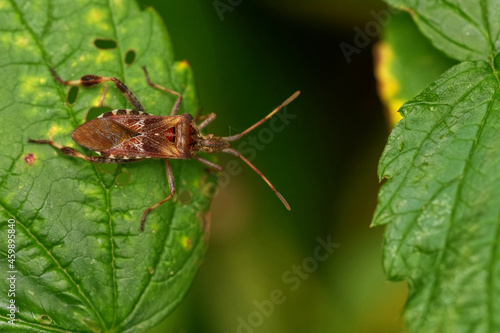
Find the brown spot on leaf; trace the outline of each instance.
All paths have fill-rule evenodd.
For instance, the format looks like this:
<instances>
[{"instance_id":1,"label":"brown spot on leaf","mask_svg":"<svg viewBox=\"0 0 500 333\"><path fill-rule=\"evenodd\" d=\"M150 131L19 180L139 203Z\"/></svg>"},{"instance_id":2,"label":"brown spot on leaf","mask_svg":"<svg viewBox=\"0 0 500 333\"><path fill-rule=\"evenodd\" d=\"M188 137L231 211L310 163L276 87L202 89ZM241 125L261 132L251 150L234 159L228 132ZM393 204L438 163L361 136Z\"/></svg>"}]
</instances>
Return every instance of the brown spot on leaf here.
<instances>
[{"instance_id":1,"label":"brown spot on leaf","mask_svg":"<svg viewBox=\"0 0 500 333\"><path fill-rule=\"evenodd\" d=\"M26 156L24 156L24 161L30 166L32 166L34 164L35 160L35 158L33 154L31 153Z\"/></svg>"}]
</instances>

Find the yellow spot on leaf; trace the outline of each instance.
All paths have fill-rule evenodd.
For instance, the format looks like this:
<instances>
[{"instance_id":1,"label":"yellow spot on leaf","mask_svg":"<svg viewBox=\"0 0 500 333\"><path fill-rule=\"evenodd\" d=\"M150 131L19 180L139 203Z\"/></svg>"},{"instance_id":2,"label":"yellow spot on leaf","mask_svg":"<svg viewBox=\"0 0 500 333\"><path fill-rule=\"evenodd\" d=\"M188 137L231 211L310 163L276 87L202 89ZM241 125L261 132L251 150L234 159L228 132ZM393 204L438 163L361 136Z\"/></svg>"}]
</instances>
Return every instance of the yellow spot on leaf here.
<instances>
[{"instance_id":1,"label":"yellow spot on leaf","mask_svg":"<svg viewBox=\"0 0 500 333\"><path fill-rule=\"evenodd\" d=\"M22 38L21 36L16 39L15 44L17 47L21 48L28 45L29 41L29 39L28 38L23 36Z\"/></svg>"},{"instance_id":2,"label":"yellow spot on leaf","mask_svg":"<svg viewBox=\"0 0 500 333\"><path fill-rule=\"evenodd\" d=\"M60 133L67 133L67 129L64 128L57 125L52 125L50 129L49 130L48 137L54 136L59 134Z\"/></svg>"},{"instance_id":3,"label":"yellow spot on leaf","mask_svg":"<svg viewBox=\"0 0 500 333\"><path fill-rule=\"evenodd\" d=\"M179 70L184 70L190 66L187 60L183 60L181 61L176 63L178 71Z\"/></svg>"},{"instance_id":4,"label":"yellow spot on leaf","mask_svg":"<svg viewBox=\"0 0 500 333\"><path fill-rule=\"evenodd\" d=\"M380 42L375 45L374 51L376 60L375 65L375 76L377 80L377 86L379 95L386 109L386 118L390 126L393 127L403 118L398 111L404 102L396 96L400 90L400 86L398 81L391 71L391 66L394 59L394 54L393 50L389 44L382 42Z\"/></svg>"},{"instance_id":5,"label":"yellow spot on leaf","mask_svg":"<svg viewBox=\"0 0 500 333\"><path fill-rule=\"evenodd\" d=\"M27 77L22 77L20 80L21 84L19 93L22 98L30 96L37 95L40 84L41 81L45 79L44 77L38 77L31 76Z\"/></svg>"},{"instance_id":6,"label":"yellow spot on leaf","mask_svg":"<svg viewBox=\"0 0 500 333\"><path fill-rule=\"evenodd\" d=\"M102 11L95 8L91 8L88 12L86 16L86 20L88 24L98 23L98 22L102 21L105 15Z\"/></svg>"},{"instance_id":7,"label":"yellow spot on leaf","mask_svg":"<svg viewBox=\"0 0 500 333\"><path fill-rule=\"evenodd\" d=\"M96 63L101 63L110 61L114 59L114 56L112 52L106 51L100 51L96 59Z\"/></svg>"},{"instance_id":8,"label":"yellow spot on leaf","mask_svg":"<svg viewBox=\"0 0 500 333\"><path fill-rule=\"evenodd\" d=\"M105 21L106 16L104 12L96 8L91 8L87 13L85 17L86 22L88 25L96 27L102 30L109 30L109 25L106 20Z\"/></svg>"},{"instance_id":9,"label":"yellow spot on leaf","mask_svg":"<svg viewBox=\"0 0 500 333\"><path fill-rule=\"evenodd\" d=\"M187 251L191 250L192 244L192 243L191 239L186 236L183 236L181 240L181 243L184 249Z\"/></svg>"},{"instance_id":10,"label":"yellow spot on leaf","mask_svg":"<svg viewBox=\"0 0 500 333\"><path fill-rule=\"evenodd\" d=\"M97 107L101 107L101 102L102 90L101 93L95 98L94 99L92 103L93 106ZM107 95L108 97L108 92L106 92L105 99L106 100Z\"/></svg>"}]
</instances>

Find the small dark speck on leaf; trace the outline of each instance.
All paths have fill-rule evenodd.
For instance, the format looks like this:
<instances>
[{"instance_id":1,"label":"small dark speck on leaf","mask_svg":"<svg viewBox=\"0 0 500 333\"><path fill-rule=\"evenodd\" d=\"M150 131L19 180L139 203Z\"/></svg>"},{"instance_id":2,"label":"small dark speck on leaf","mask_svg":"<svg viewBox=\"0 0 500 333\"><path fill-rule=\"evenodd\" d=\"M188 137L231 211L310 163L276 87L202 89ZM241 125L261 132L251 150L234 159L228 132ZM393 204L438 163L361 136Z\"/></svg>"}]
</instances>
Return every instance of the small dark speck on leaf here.
<instances>
[{"instance_id":1,"label":"small dark speck on leaf","mask_svg":"<svg viewBox=\"0 0 500 333\"><path fill-rule=\"evenodd\" d=\"M177 197L178 202L183 205L186 205L191 203L193 199L193 195L191 191L187 189L182 189L179 193Z\"/></svg>"},{"instance_id":2,"label":"small dark speck on leaf","mask_svg":"<svg viewBox=\"0 0 500 333\"><path fill-rule=\"evenodd\" d=\"M114 49L117 47L117 43L115 40L109 39L95 39L94 41L94 45L98 48L104 50Z\"/></svg>"},{"instance_id":3,"label":"small dark speck on leaf","mask_svg":"<svg viewBox=\"0 0 500 333\"><path fill-rule=\"evenodd\" d=\"M131 178L131 174L126 170L122 170L122 172L118 174L115 178L115 183L120 186L126 185L129 183L130 183Z\"/></svg>"},{"instance_id":4,"label":"small dark speck on leaf","mask_svg":"<svg viewBox=\"0 0 500 333\"><path fill-rule=\"evenodd\" d=\"M42 324L49 325L51 324L53 320L52 319L49 315L44 314L40 316L40 321Z\"/></svg>"},{"instance_id":5,"label":"small dark speck on leaf","mask_svg":"<svg viewBox=\"0 0 500 333\"><path fill-rule=\"evenodd\" d=\"M70 105L74 104L78 95L79 88L74 86L73 87L72 86L68 92L67 97L67 103Z\"/></svg>"},{"instance_id":6,"label":"small dark speck on leaf","mask_svg":"<svg viewBox=\"0 0 500 333\"><path fill-rule=\"evenodd\" d=\"M130 50L126 53L124 61L127 65L131 65L135 60L136 56L136 52L134 50Z\"/></svg>"},{"instance_id":7,"label":"small dark speck on leaf","mask_svg":"<svg viewBox=\"0 0 500 333\"><path fill-rule=\"evenodd\" d=\"M33 154L31 153L26 156L24 156L24 159L26 163L30 166L32 166L34 164L35 160L35 158Z\"/></svg>"}]
</instances>

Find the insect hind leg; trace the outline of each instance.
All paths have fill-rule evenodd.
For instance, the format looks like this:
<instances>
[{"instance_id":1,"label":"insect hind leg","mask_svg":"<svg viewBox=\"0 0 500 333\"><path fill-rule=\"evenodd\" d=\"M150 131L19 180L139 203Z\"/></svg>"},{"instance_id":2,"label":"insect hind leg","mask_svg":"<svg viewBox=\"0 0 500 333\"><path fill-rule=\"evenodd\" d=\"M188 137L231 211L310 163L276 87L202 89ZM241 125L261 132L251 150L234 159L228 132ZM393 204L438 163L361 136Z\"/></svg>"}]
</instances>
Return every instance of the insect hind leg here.
<instances>
[{"instance_id":1,"label":"insect hind leg","mask_svg":"<svg viewBox=\"0 0 500 333\"><path fill-rule=\"evenodd\" d=\"M150 207L145 210L142 217L140 226L139 231L144 231L144 226L146 217L149 213L152 210L169 200L175 195L176 191L174 178L172 170L168 160L165 160L165 164L168 182L169 187L171 194L166 197L157 203Z\"/></svg>"},{"instance_id":2,"label":"insect hind leg","mask_svg":"<svg viewBox=\"0 0 500 333\"><path fill-rule=\"evenodd\" d=\"M118 79L113 77L106 77L94 75L86 75L82 76L79 80L62 80L57 74L53 68L49 68L55 80L64 85L75 86L93 87L94 86L106 82L113 81L117 87L120 91L134 107L137 111L144 111L144 108L128 87L122 82ZM104 98L101 97L101 104L104 104Z\"/></svg>"},{"instance_id":3,"label":"insect hind leg","mask_svg":"<svg viewBox=\"0 0 500 333\"><path fill-rule=\"evenodd\" d=\"M141 160L142 159L134 159L134 160L119 158L111 158L108 156L87 156L79 152L72 148L64 146L58 143L51 140L38 140L28 139L29 144L30 143L43 144L47 144L61 151L65 155L78 158L83 159L92 163L115 164L120 164L134 162Z\"/></svg>"}]
</instances>

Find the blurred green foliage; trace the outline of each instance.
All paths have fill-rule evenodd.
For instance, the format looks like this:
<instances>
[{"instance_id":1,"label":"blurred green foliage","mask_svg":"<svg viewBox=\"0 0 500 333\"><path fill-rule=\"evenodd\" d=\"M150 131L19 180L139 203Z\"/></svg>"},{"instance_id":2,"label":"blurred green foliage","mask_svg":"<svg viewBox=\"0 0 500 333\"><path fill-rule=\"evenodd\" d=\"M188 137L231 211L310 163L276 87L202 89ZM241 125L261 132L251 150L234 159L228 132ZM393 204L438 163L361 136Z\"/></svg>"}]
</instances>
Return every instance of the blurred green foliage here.
<instances>
[{"instance_id":1,"label":"blurred green foliage","mask_svg":"<svg viewBox=\"0 0 500 333\"><path fill-rule=\"evenodd\" d=\"M392 16L383 32L381 41L376 44L374 50L376 77L379 94L384 105L389 125L394 126L401 118L399 110L403 103L414 97L429 85L440 75L457 63L457 62L447 57L433 46L431 42L422 34L409 14L405 12L400 12Z\"/></svg>"}]
</instances>

